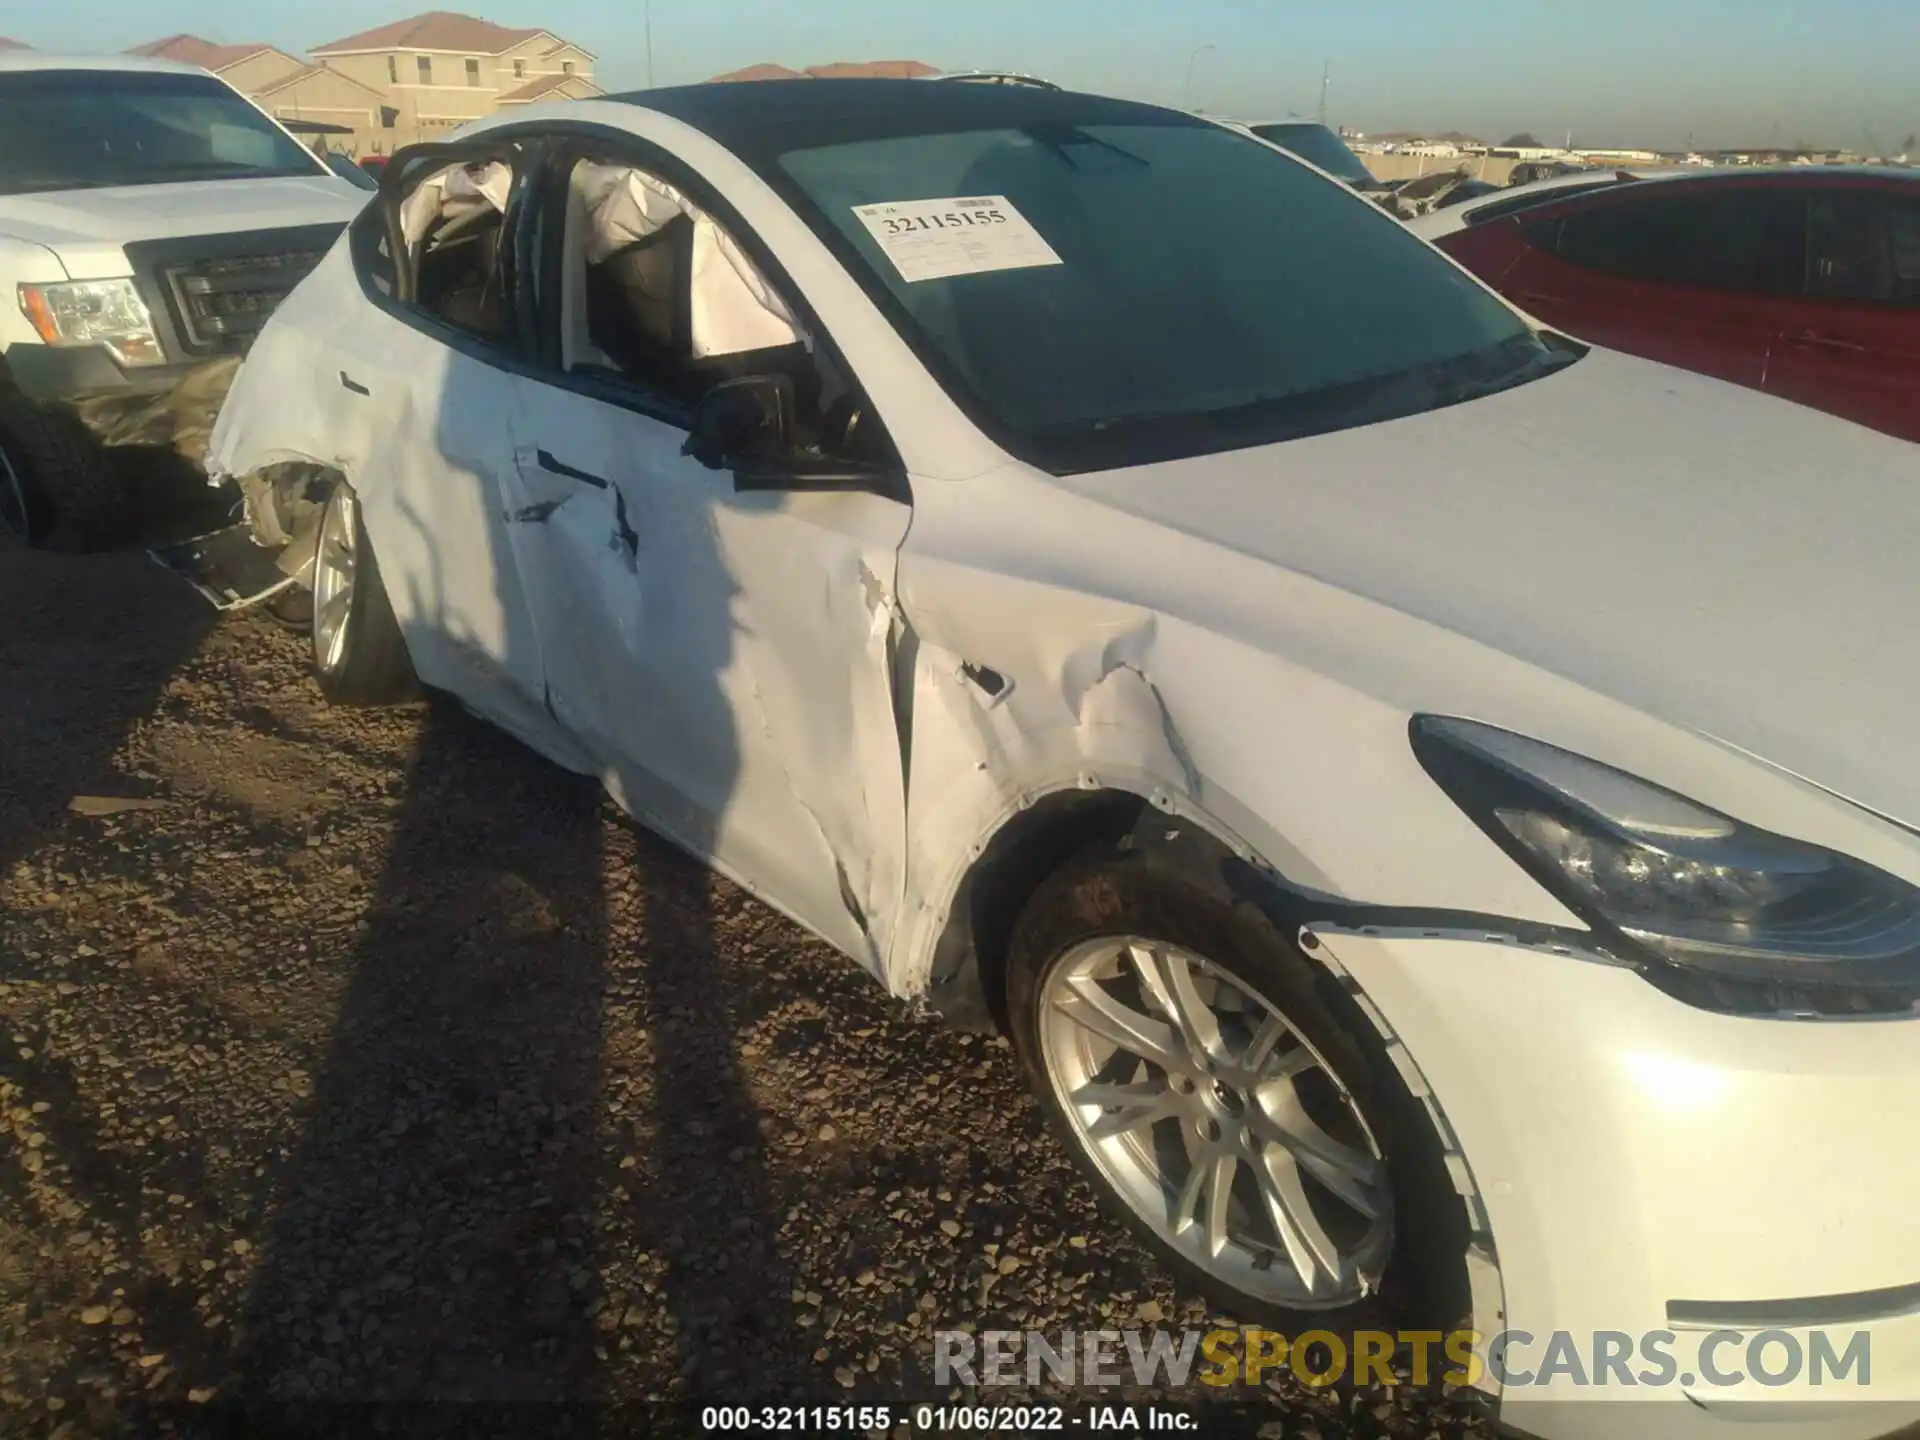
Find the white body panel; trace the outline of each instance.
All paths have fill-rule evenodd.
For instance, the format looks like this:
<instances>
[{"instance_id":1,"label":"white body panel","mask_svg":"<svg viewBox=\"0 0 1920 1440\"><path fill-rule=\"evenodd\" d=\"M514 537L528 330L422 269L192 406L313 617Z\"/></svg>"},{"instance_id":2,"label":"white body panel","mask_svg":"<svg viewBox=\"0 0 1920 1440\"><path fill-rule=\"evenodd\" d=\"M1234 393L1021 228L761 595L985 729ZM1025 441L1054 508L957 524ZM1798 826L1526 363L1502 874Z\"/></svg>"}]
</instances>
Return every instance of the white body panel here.
<instances>
[{"instance_id":1,"label":"white body panel","mask_svg":"<svg viewBox=\"0 0 1920 1440\"><path fill-rule=\"evenodd\" d=\"M1673 1331L1680 1374L1700 1374L1699 1345L1716 1328L1668 1317L1670 1302L1749 1302L1844 1295L1911 1285L1920 1273L1920 1235L1909 1199L1920 1176L1912 1119L1920 1110L1920 1057L1914 1021L1809 1025L1708 1015L1671 999L1623 969L1474 941L1391 939L1317 931L1328 953L1355 977L1419 1063L1467 1153L1498 1246L1506 1307L1497 1327L1534 1334ZM1676 1407L1663 1421L1649 1402L1676 1392L1562 1385L1508 1390L1501 1418L1527 1432L1561 1436L1751 1434L1768 1438L1882 1435L1920 1419L1920 1316L1826 1327L1840 1346L1856 1327L1871 1335L1872 1404L1846 1399L1846 1387L1682 1386L1702 1408ZM1808 1428L1740 1420L1728 1405L1811 1405ZM1747 1369L1741 1342L1717 1359L1719 1370ZM1782 1328L1809 1345L1810 1327L1786 1324Z\"/></svg>"},{"instance_id":2,"label":"white body panel","mask_svg":"<svg viewBox=\"0 0 1920 1440\"><path fill-rule=\"evenodd\" d=\"M54 252L70 279L105 279L131 274L121 247L127 242L283 228L348 220L359 211L369 194L332 175L168 183L0 197L0 235Z\"/></svg>"}]
</instances>

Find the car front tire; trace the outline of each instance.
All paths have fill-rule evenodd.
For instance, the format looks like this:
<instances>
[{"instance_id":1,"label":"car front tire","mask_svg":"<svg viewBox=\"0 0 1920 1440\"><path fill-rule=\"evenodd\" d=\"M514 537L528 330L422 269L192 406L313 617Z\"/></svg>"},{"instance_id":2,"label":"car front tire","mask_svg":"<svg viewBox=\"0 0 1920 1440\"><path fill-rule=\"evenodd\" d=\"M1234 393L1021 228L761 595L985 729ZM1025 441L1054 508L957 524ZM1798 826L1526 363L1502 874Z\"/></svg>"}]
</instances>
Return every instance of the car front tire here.
<instances>
[{"instance_id":1,"label":"car front tire","mask_svg":"<svg viewBox=\"0 0 1920 1440\"><path fill-rule=\"evenodd\" d=\"M61 409L39 406L0 374L0 527L15 533L30 546L77 553L110 549L132 538L137 524L131 496L81 422Z\"/></svg>"},{"instance_id":2,"label":"car front tire","mask_svg":"<svg viewBox=\"0 0 1920 1440\"><path fill-rule=\"evenodd\" d=\"M1183 1280L1223 1312L1285 1330L1382 1328L1447 1329L1468 1316L1465 1209L1450 1182L1434 1128L1350 996L1253 905L1228 899L1156 851L1101 847L1043 882L1017 921L1008 959L1006 995L1013 1044L1030 1085L1077 1165L1115 1215Z\"/></svg>"},{"instance_id":3,"label":"car front tire","mask_svg":"<svg viewBox=\"0 0 1920 1440\"><path fill-rule=\"evenodd\" d=\"M369 706L394 703L411 697L419 686L367 535L356 492L342 479L329 494L316 539L310 636L312 663L317 682L329 703L351 706Z\"/></svg>"}]
</instances>

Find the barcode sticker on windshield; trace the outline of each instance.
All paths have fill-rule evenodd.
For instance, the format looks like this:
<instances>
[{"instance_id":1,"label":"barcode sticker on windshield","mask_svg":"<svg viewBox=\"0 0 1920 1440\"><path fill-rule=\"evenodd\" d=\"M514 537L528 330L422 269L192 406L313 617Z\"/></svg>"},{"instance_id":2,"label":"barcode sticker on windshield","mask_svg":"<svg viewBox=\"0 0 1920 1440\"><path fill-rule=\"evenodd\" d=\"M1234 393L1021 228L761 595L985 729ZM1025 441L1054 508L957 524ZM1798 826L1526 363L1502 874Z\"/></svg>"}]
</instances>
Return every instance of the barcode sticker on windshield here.
<instances>
[{"instance_id":1,"label":"barcode sticker on windshield","mask_svg":"<svg viewBox=\"0 0 1920 1440\"><path fill-rule=\"evenodd\" d=\"M852 207L906 282L913 282L977 273L1063 264L1060 258L1029 222L1003 195L892 202Z\"/></svg>"}]
</instances>

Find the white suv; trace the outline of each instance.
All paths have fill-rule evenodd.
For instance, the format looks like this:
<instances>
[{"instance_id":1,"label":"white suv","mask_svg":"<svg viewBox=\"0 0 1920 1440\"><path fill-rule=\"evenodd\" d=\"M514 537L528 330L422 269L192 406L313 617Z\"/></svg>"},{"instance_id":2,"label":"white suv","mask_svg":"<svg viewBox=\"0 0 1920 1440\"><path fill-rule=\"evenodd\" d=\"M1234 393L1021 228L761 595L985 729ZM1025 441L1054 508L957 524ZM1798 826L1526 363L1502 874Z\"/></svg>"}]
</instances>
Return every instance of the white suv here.
<instances>
[{"instance_id":1,"label":"white suv","mask_svg":"<svg viewBox=\"0 0 1920 1440\"><path fill-rule=\"evenodd\" d=\"M230 367L286 292L319 260L367 197L328 168L252 102L203 69L157 59L0 54L0 525L61 548L89 548L121 539L138 511L77 414L77 403L111 394L164 393L211 364Z\"/></svg>"},{"instance_id":2,"label":"white suv","mask_svg":"<svg viewBox=\"0 0 1920 1440\"><path fill-rule=\"evenodd\" d=\"M312 592L312 662L323 694L345 704L448 691L838 947L901 999L1008 1030L1021 1069L1091 1187L1193 1290L1293 1335L1375 1331L1507 1334L1496 1368L1447 1359L1501 1398L1501 1423L1555 1439L1882 1433L1920 1414L1920 749L1920 667L1904 626L1920 608L1920 447L1731 384L1579 344L1538 325L1346 186L1246 134L1164 108L1034 87L868 80L693 86L520 108L393 158L380 197L266 326L218 418L207 468L241 483L257 533ZM1781 1338L1839 1362L1782 1371Z\"/></svg>"}]
</instances>

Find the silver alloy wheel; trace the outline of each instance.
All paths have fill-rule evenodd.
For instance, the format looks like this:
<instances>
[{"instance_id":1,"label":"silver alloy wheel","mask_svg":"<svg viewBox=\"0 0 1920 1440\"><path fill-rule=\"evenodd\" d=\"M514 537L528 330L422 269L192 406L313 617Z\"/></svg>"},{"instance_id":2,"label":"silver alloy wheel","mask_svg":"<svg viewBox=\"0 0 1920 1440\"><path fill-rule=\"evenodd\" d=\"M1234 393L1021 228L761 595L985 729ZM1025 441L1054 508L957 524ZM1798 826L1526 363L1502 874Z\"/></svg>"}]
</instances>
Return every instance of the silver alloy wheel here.
<instances>
[{"instance_id":1,"label":"silver alloy wheel","mask_svg":"<svg viewBox=\"0 0 1920 1440\"><path fill-rule=\"evenodd\" d=\"M1080 944L1052 967L1040 998L1039 1041L1052 1088L1080 1143L1121 1198L1173 1249L1240 1293L1291 1309L1330 1309L1360 1300L1376 1286L1392 1246L1391 1191L1380 1147L1347 1088L1326 1060L1270 1002L1218 965L1171 944L1134 937L1109 937Z\"/></svg>"},{"instance_id":2,"label":"silver alloy wheel","mask_svg":"<svg viewBox=\"0 0 1920 1440\"><path fill-rule=\"evenodd\" d=\"M330 675L338 670L345 657L349 617L357 572L357 499L344 485L334 490L325 508L318 536L313 579L313 647L317 665Z\"/></svg>"},{"instance_id":3,"label":"silver alloy wheel","mask_svg":"<svg viewBox=\"0 0 1920 1440\"><path fill-rule=\"evenodd\" d=\"M28 537L32 523L32 513L24 476L4 443L0 443L0 529L10 530L22 538Z\"/></svg>"}]
</instances>

